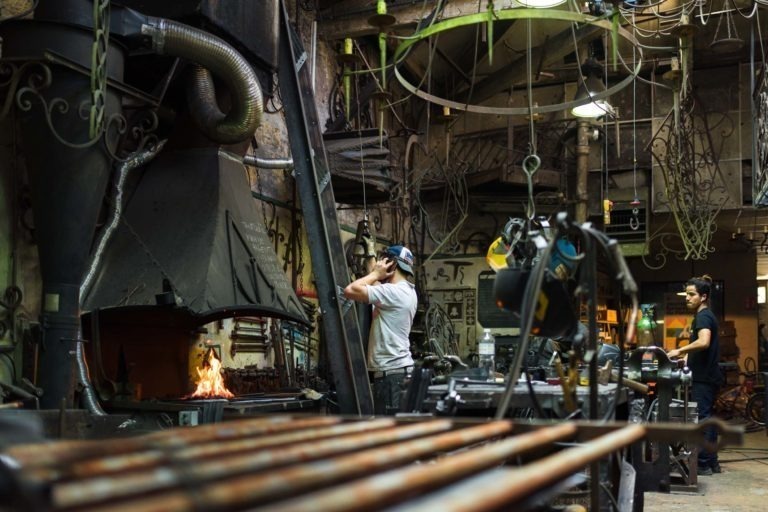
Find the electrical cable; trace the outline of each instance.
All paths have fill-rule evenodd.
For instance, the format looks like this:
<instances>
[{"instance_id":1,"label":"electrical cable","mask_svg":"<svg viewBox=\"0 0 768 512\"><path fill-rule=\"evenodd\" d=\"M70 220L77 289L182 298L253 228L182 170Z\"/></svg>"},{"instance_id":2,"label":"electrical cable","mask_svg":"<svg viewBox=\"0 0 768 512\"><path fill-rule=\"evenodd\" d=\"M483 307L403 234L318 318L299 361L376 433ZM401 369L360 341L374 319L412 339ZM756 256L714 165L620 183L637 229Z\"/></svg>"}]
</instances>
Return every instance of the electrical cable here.
<instances>
[{"instance_id":1,"label":"electrical cable","mask_svg":"<svg viewBox=\"0 0 768 512\"><path fill-rule=\"evenodd\" d=\"M521 336L517 351L508 375L508 381L495 415L496 421L504 418L508 410L515 387L529 343L530 333L532 328L535 310L532 306L536 301L535 299L539 296L550 255L557 238L553 237L542 251L538 264L534 266L526 284L521 305Z\"/></svg>"},{"instance_id":2,"label":"electrical cable","mask_svg":"<svg viewBox=\"0 0 768 512\"><path fill-rule=\"evenodd\" d=\"M542 251L539 260L527 282L521 306L521 338L517 352L508 376L509 382L496 413L496 419L502 419L506 414L519 371L528 367L523 362L528 350L529 338L533 317L532 305L538 296L549 259L558 237L572 229L578 231L584 246L593 251L597 249L608 259L614 272L613 281L615 286L621 285L621 290L632 297L632 312L626 335L628 340L633 334L638 304L636 285L629 274L625 264L618 260L622 257L617 243L602 233L589 227L574 225L566 226L564 218L558 226L559 232ZM620 352L619 382L611 405L604 414L602 420L607 421L615 414L623 375L624 340L621 341ZM529 375L525 372L530 397L538 415L543 418L543 413L538 403ZM566 258L573 261L584 259L584 253L578 258ZM590 336L597 334L591 331Z\"/></svg>"}]
</instances>

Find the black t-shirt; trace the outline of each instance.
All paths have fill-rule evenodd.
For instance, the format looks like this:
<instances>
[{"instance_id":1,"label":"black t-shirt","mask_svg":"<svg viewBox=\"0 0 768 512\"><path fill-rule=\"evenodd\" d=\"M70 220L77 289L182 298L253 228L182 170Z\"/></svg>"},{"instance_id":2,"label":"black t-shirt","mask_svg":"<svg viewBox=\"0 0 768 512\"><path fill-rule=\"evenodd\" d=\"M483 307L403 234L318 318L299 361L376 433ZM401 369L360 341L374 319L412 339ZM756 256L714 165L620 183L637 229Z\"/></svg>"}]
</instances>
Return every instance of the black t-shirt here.
<instances>
[{"instance_id":1,"label":"black t-shirt","mask_svg":"<svg viewBox=\"0 0 768 512\"><path fill-rule=\"evenodd\" d=\"M715 316L709 308L705 308L697 313L694 318L691 329L691 335L690 342L692 343L698 339L700 329L709 329L711 333L710 345L706 350L691 352L688 356L688 366L692 372L692 378L694 382L710 383L719 385L722 381L722 377L719 366L720 353L718 329L717 321Z\"/></svg>"}]
</instances>

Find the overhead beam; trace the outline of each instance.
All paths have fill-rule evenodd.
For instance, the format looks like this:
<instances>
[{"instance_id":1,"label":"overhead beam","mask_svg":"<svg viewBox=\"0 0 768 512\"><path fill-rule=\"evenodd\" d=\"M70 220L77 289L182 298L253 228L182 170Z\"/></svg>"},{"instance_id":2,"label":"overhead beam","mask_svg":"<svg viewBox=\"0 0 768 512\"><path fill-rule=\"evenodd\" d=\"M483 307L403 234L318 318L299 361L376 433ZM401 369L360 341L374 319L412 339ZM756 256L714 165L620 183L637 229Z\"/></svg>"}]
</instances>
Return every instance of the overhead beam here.
<instances>
[{"instance_id":1,"label":"overhead beam","mask_svg":"<svg viewBox=\"0 0 768 512\"><path fill-rule=\"evenodd\" d=\"M346 38L355 38L377 33L379 29L368 24L368 18L376 12L375 2L355 0L351 0L334 6L320 13L318 20L318 32L328 40L336 40ZM437 2L433 0L426 2L426 8L423 8L423 2L389 0L388 5L388 13L393 15L397 20L395 24L387 28L388 31L415 27L419 21L430 13ZM440 19L446 19L478 12L478 0L450 0L443 9ZM493 3L496 10L519 6L512 0L498 0ZM481 11L487 10L485 1L481 5Z\"/></svg>"},{"instance_id":2,"label":"overhead beam","mask_svg":"<svg viewBox=\"0 0 768 512\"><path fill-rule=\"evenodd\" d=\"M528 79L527 72L526 55L511 62L507 65L483 79L474 86L471 98L463 98L474 104L481 103L517 84L527 83ZM569 28L548 39L546 43L536 48L531 52L532 64L533 68L545 68L561 61L566 56L576 51L570 26ZM576 29L576 44L591 40L602 35L604 29L593 25L585 25Z\"/></svg>"}]
</instances>

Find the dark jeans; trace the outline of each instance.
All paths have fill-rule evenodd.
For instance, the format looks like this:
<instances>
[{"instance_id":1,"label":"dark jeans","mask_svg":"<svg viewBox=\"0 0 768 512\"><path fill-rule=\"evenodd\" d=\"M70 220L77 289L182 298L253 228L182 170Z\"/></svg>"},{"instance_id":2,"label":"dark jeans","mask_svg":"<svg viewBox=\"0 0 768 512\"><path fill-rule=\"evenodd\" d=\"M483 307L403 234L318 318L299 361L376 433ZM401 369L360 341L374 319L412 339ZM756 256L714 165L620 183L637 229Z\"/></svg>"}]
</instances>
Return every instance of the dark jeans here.
<instances>
[{"instance_id":1,"label":"dark jeans","mask_svg":"<svg viewBox=\"0 0 768 512\"><path fill-rule=\"evenodd\" d=\"M374 405L374 414L379 415L393 415L400 410L402 391L402 384L407 375L403 370L395 373L388 373L384 376L379 378L374 378L372 382L372 389Z\"/></svg>"},{"instance_id":2,"label":"dark jeans","mask_svg":"<svg viewBox=\"0 0 768 512\"><path fill-rule=\"evenodd\" d=\"M698 410L698 420L701 422L712 416L713 408L719 386L715 384L693 382L691 390L692 400L696 402ZM703 446L699 446L698 463L699 467L711 467L718 462L717 453L708 451ZM711 427L705 430L704 438L708 443L717 444L717 431Z\"/></svg>"}]
</instances>

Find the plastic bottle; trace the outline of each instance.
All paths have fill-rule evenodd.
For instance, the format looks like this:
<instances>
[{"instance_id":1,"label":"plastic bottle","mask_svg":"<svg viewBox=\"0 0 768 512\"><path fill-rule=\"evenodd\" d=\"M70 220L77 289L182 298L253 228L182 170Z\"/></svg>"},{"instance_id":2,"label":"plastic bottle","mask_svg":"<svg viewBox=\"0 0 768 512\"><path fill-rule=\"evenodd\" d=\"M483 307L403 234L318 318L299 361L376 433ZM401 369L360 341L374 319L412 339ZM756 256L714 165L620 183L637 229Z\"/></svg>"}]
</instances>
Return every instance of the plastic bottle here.
<instances>
[{"instance_id":1,"label":"plastic bottle","mask_svg":"<svg viewBox=\"0 0 768 512\"><path fill-rule=\"evenodd\" d=\"M488 373L488 380L491 381L495 380L495 339L490 330L491 329L485 328L482 335L478 340L478 350L479 358L478 367L482 369L486 369Z\"/></svg>"}]
</instances>

